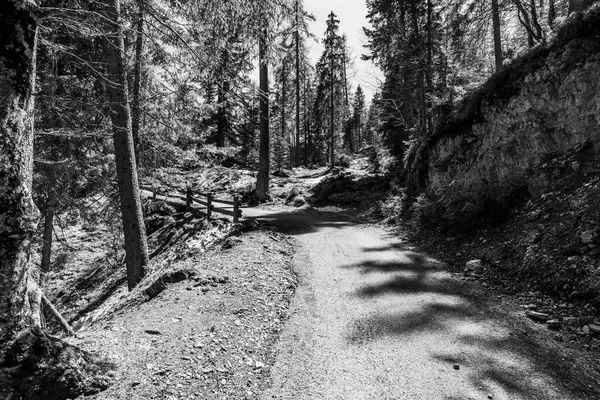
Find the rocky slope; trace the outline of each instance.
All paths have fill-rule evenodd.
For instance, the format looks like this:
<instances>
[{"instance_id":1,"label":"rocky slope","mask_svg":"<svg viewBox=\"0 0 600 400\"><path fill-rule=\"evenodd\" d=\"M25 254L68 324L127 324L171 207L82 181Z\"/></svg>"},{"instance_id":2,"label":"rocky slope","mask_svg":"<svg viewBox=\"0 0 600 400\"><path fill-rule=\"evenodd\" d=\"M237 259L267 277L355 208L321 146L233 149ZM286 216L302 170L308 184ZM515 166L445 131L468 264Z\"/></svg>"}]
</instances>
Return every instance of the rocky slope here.
<instances>
[{"instance_id":1,"label":"rocky slope","mask_svg":"<svg viewBox=\"0 0 600 400\"><path fill-rule=\"evenodd\" d=\"M420 189L421 194L413 204L413 214L419 222L415 227L432 222L441 230L454 227L443 234L450 237L458 266L475 256L483 258L497 272L510 276L560 298L600 305L600 286L597 279L600 274L600 214L598 207L600 198L600 6L586 13L574 16L558 32L550 44L536 48L498 73L457 108L439 119L435 132L409 155L409 182Z\"/></svg>"}]
</instances>

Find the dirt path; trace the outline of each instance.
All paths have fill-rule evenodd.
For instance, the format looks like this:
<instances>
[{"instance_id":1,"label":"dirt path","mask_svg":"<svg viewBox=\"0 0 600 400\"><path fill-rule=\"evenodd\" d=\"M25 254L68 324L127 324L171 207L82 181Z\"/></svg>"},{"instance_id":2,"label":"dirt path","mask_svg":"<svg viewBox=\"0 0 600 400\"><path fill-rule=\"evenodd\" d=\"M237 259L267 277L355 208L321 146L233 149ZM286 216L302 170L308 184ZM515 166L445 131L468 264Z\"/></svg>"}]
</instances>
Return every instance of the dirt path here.
<instances>
[{"instance_id":1,"label":"dirt path","mask_svg":"<svg viewBox=\"0 0 600 400\"><path fill-rule=\"evenodd\" d=\"M413 251L405 244L379 228L357 225L309 211L293 213L246 209L243 215L267 221L296 238L301 245L294 262L300 283L290 309L291 317L284 328L278 347L278 356L272 371L273 385L263 394L264 399L596 399L600 397L582 372L585 367L578 364L552 339L554 334L522 317L514 304L460 281L434 260Z\"/></svg>"}]
</instances>

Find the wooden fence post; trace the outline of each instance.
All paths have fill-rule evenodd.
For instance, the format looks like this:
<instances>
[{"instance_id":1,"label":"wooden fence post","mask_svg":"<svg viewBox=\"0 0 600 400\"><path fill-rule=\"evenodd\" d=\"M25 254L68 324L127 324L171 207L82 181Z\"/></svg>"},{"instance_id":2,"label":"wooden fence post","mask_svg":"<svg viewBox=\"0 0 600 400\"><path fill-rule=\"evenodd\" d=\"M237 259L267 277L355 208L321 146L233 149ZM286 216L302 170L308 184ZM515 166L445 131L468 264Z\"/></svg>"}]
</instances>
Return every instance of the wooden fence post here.
<instances>
[{"instance_id":1,"label":"wooden fence post","mask_svg":"<svg viewBox=\"0 0 600 400\"><path fill-rule=\"evenodd\" d=\"M212 205L213 195L212 193L208 193L207 196L207 219L209 219L211 218L212 210Z\"/></svg>"},{"instance_id":2,"label":"wooden fence post","mask_svg":"<svg viewBox=\"0 0 600 400\"><path fill-rule=\"evenodd\" d=\"M233 198L234 204L234 214L233 219L234 223L237 223L239 220L239 198L238 196L234 196Z\"/></svg>"},{"instance_id":3,"label":"wooden fence post","mask_svg":"<svg viewBox=\"0 0 600 400\"><path fill-rule=\"evenodd\" d=\"M186 211L190 211L192 202L192 194L193 196L192 190L190 186L187 186L186 189Z\"/></svg>"}]
</instances>

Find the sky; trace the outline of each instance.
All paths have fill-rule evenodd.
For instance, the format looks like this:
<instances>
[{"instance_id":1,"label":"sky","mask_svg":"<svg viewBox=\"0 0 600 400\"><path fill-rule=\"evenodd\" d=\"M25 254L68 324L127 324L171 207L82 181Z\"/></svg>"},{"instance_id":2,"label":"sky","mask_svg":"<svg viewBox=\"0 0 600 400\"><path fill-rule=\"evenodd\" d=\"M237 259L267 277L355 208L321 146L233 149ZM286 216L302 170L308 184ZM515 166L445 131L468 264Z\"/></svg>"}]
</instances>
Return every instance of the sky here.
<instances>
[{"instance_id":1,"label":"sky","mask_svg":"<svg viewBox=\"0 0 600 400\"><path fill-rule=\"evenodd\" d=\"M351 86L352 94L356 89L357 85L361 84L368 102L378 88L378 83L382 76L381 72L369 61L362 61L359 56L367 51L362 47L367 41L362 29L369 24L366 19L367 9L365 0L304 0L305 9L315 17L317 21L310 23L310 31L319 39L318 43L313 41L309 42L311 63L315 65L323 50L321 40L325 31L327 17L332 10L340 21L339 35L346 34L347 38L347 44L350 48L351 56L354 60L354 74L348 76Z\"/></svg>"}]
</instances>

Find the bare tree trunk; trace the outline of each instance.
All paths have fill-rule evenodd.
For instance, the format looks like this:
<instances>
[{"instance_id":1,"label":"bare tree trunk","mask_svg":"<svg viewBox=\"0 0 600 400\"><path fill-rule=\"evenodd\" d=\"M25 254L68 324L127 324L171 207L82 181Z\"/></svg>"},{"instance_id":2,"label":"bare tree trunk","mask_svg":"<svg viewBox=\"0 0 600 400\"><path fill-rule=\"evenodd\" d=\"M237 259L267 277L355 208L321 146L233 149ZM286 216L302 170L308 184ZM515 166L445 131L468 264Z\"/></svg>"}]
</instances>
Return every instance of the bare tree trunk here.
<instances>
[{"instance_id":1,"label":"bare tree trunk","mask_svg":"<svg viewBox=\"0 0 600 400\"><path fill-rule=\"evenodd\" d=\"M295 5L296 22L295 39L296 72L296 78L295 82L296 86L296 142L295 157L294 166L299 166L301 162L300 157L300 42L299 11L299 0L296 0Z\"/></svg>"},{"instance_id":2,"label":"bare tree trunk","mask_svg":"<svg viewBox=\"0 0 600 400\"><path fill-rule=\"evenodd\" d=\"M330 154L330 164L331 168L335 168L335 150L334 145L335 141L334 136L335 129L334 122L335 124L334 118L335 108L334 95L335 91L334 84L334 71L333 69L334 65L333 56L334 55L330 54L330 86L331 84L330 93Z\"/></svg>"},{"instance_id":3,"label":"bare tree trunk","mask_svg":"<svg viewBox=\"0 0 600 400\"><path fill-rule=\"evenodd\" d=\"M225 131L226 127L225 106L225 83L222 77L219 85L217 101L219 105L217 117L216 147L225 147Z\"/></svg>"},{"instance_id":4,"label":"bare tree trunk","mask_svg":"<svg viewBox=\"0 0 600 400\"><path fill-rule=\"evenodd\" d=\"M41 271L45 273L50 271L52 249L54 218L56 203L56 195L55 190L51 187L48 202L45 212L42 251Z\"/></svg>"},{"instance_id":5,"label":"bare tree trunk","mask_svg":"<svg viewBox=\"0 0 600 400\"><path fill-rule=\"evenodd\" d=\"M500 15L499 11L498 0L492 0L492 12L493 28L494 46L494 50L496 71L499 71L502 67L503 63L502 48L501 42L500 23Z\"/></svg>"},{"instance_id":6,"label":"bare tree trunk","mask_svg":"<svg viewBox=\"0 0 600 400\"><path fill-rule=\"evenodd\" d=\"M134 71L133 94L132 105L132 133L134 145L134 150L136 162L136 167L139 168L140 162L140 142L139 135L141 123L141 74L142 66L143 44L143 38L144 14L142 10L140 1L138 0L138 9L136 32L135 58Z\"/></svg>"},{"instance_id":7,"label":"bare tree trunk","mask_svg":"<svg viewBox=\"0 0 600 400\"><path fill-rule=\"evenodd\" d=\"M146 234L141 204L135 159L128 96L126 73L124 66L124 38L120 12L120 0L105 0L107 20L112 23L107 26L108 31L106 47L108 65L107 69L110 82L108 89L113 129L113 135L117 176L121 206L125 242L127 273L129 290L133 289L144 277L149 260Z\"/></svg>"},{"instance_id":8,"label":"bare tree trunk","mask_svg":"<svg viewBox=\"0 0 600 400\"><path fill-rule=\"evenodd\" d=\"M259 84L260 88L259 92L260 112L260 133L259 156L259 168L257 177L256 196L259 201L266 201L268 197L270 165L269 136L269 98L268 75L268 61L267 59L268 33L265 27L259 39Z\"/></svg>"},{"instance_id":9,"label":"bare tree trunk","mask_svg":"<svg viewBox=\"0 0 600 400\"><path fill-rule=\"evenodd\" d=\"M304 158L304 167L308 166L309 139L309 117L307 99L307 80L305 74L304 81L304 92L303 96L304 104Z\"/></svg>"},{"instance_id":10,"label":"bare tree trunk","mask_svg":"<svg viewBox=\"0 0 600 400\"><path fill-rule=\"evenodd\" d=\"M360 112L357 116L357 121L358 145L358 149L360 150L362 146L361 127L361 117Z\"/></svg>"},{"instance_id":11,"label":"bare tree trunk","mask_svg":"<svg viewBox=\"0 0 600 400\"><path fill-rule=\"evenodd\" d=\"M281 109L281 139L285 138L285 118L286 96L286 73L285 58L282 64L282 86ZM290 159L292 166L294 163L295 145L291 139ZM279 170L281 170L281 160L279 160L279 164L277 168ZM281 151L279 156L281 159Z\"/></svg>"},{"instance_id":12,"label":"bare tree trunk","mask_svg":"<svg viewBox=\"0 0 600 400\"><path fill-rule=\"evenodd\" d=\"M33 116L37 34L37 22L34 15L36 7L33 2L13 0L4 2L0 10L0 85L2 92L0 99L0 197L0 252L2 259L0 266L0 344L4 344L13 339L18 332L28 328L40 326L40 304L41 300L37 286L32 280L31 273L34 267L30 261L32 240L39 220L39 212L33 201L32 194L33 159Z\"/></svg>"},{"instance_id":13,"label":"bare tree trunk","mask_svg":"<svg viewBox=\"0 0 600 400\"><path fill-rule=\"evenodd\" d=\"M537 7L536 8L535 0L530 0L530 6L531 16L532 28L535 29L536 37L540 40L544 39L544 32L539 22Z\"/></svg>"},{"instance_id":14,"label":"bare tree trunk","mask_svg":"<svg viewBox=\"0 0 600 400\"><path fill-rule=\"evenodd\" d=\"M556 18L556 11L555 0L549 0L548 16L547 17L548 26L553 30L554 22Z\"/></svg>"}]
</instances>

